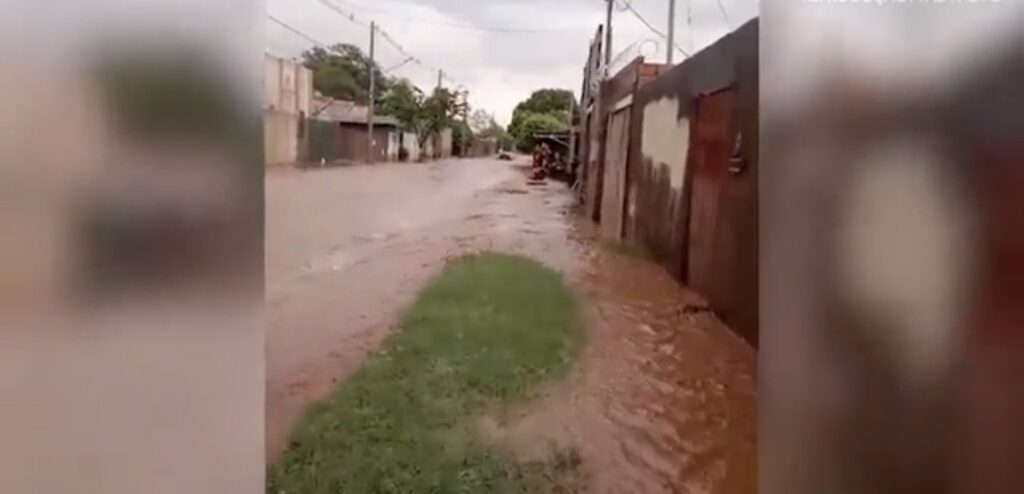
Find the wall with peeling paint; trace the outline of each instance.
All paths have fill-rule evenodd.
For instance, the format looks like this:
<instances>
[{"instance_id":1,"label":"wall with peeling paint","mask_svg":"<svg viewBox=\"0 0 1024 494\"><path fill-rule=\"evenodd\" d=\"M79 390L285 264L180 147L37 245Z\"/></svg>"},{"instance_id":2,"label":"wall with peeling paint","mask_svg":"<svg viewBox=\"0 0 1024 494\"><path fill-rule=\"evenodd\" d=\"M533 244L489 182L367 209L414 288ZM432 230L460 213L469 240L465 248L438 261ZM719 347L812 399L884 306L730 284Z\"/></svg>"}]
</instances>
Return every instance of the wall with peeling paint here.
<instances>
[{"instance_id":1,"label":"wall with peeling paint","mask_svg":"<svg viewBox=\"0 0 1024 494\"><path fill-rule=\"evenodd\" d=\"M669 169L670 184L673 189L682 190L686 168L686 158L689 149L690 125L688 117L678 115L679 101L673 96L658 99L649 103L643 109L643 131L641 141L641 151L643 159L657 166L666 165Z\"/></svg>"},{"instance_id":2,"label":"wall with peeling paint","mask_svg":"<svg viewBox=\"0 0 1024 494\"><path fill-rule=\"evenodd\" d=\"M738 151L744 165L742 173L731 174L722 190L718 218L719 230L730 247L720 275L722 288L708 298L710 306L740 334L756 345L758 320L757 273L758 239L757 225L758 83L758 20L754 19L637 90L634 100L633 131L639 144L630 147L626 228L627 241L647 250L681 280L686 281L692 168L691 127L695 121L695 100L702 95L729 88L735 93L735 107L732 111L730 136L741 141Z\"/></svg>"}]
</instances>

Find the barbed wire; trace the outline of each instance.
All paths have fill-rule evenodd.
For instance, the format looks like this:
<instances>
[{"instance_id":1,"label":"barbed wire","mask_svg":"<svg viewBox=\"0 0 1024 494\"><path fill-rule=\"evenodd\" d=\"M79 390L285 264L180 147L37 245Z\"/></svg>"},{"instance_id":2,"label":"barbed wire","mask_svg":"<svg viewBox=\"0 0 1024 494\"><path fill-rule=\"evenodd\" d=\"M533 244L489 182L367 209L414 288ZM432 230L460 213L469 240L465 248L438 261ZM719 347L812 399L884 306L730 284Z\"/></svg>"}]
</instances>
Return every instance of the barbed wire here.
<instances>
[{"instance_id":1,"label":"barbed wire","mask_svg":"<svg viewBox=\"0 0 1024 494\"><path fill-rule=\"evenodd\" d=\"M655 27L641 14L634 7L631 0L621 0L624 7L647 28L651 31L667 41L669 37L663 32ZM691 56L689 52L681 47L673 41L673 47L682 54L687 57Z\"/></svg>"},{"instance_id":2,"label":"barbed wire","mask_svg":"<svg viewBox=\"0 0 1024 494\"><path fill-rule=\"evenodd\" d=\"M662 45L663 44L652 38L646 38L632 42L624 48L616 55L612 59L609 64L613 72L616 71L622 61L631 53L636 53L647 56L641 52L644 45L653 44L656 52L661 50Z\"/></svg>"}]
</instances>

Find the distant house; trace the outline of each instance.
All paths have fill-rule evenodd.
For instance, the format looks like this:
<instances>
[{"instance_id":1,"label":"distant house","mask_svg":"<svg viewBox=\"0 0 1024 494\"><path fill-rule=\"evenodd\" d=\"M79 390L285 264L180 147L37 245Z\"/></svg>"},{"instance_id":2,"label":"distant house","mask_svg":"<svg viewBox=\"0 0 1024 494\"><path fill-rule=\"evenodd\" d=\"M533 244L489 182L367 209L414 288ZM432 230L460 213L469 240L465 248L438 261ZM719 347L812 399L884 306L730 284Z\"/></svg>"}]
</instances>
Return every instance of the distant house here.
<instances>
[{"instance_id":1,"label":"distant house","mask_svg":"<svg viewBox=\"0 0 1024 494\"><path fill-rule=\"evenodd\" d=\"M306 123L312 103L313 90L312 81L312 72L299 62L279 58L266 54L264 60L263 78L262 82L264 105L264 148L265 164L269 166L273 165L292 164L306 160Z\"/></svg>"},{"instance_id":2,"label":"distant house","mask_svg":"<svg viewBox=\"0 0 1024 494\"><path fill-rule=\"evenodd\" d=\"M369 149L368 134L368 108L351 101L338 100L317 95L314 99L309 131L309 161L316 162L323 160L329 162L340 161L367 162ZM374 162L398 161L403 139L400 122L389 116L375 115L374 120Z\"/></svg>"}]
</instances>

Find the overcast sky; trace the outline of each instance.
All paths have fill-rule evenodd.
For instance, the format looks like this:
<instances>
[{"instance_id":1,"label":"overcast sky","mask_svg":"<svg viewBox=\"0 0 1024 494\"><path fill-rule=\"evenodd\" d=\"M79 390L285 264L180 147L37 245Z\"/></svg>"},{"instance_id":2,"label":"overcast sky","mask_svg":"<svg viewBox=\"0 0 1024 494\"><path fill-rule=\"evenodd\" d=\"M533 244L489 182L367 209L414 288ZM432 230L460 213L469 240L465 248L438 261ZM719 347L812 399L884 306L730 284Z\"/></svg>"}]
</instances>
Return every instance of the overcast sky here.
<instances>
[{"instance_id":1,"label":"overcast sky","mask_svg":"<svg viewBox=\"0 0 1024 494\"><path fill-rule=\"evenodd\" d=\"M445 85L463 85L470 90L470 104L495 114L500 123L507 123L516 104L540 87L560 87L579 93L588 45L604 18L604 0L267 0L267 13L320 42L328 44L342 42L368 48L369 30L364 24L375 21L410 53L422 61L422 65L407 64L391 74L408 78L426 90L436 85L437 69L443 69L450 79ZM720 0L721 6L714 0L678 0L676 21L677 45L691 53L707 45L757 15L757 0ZM614 31L613 52L617 54L632 45L619 64L627 62L639 51L653 61L665 61L665 43L625 9L626 0L618 0L613 22ZM278 56L294 57L310 46L310 42L267 19L267 51ZM663 33L667 30L668 0L630 0L634 8ZM405 57L386 41L378 39L378 61L386 69L403 61ZM356 16L356 23L326 6L325 2ZM676 61L684 57L677 50Z\"/></svg>"}]
</instances>

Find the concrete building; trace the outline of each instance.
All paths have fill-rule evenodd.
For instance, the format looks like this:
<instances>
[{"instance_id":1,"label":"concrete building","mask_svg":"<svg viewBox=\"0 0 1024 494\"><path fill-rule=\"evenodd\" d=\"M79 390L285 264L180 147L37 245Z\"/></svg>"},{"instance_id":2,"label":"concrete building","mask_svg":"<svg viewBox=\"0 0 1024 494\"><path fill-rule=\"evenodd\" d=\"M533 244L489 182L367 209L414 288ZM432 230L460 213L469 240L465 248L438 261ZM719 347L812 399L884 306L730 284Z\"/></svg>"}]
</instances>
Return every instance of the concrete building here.
<instances>
[{"instance_id":1,"label":"concrete building","mask_svg":"<svg viewBox=\"0 0 1024 494\"><path fill-rule=\"evenodd\" d=\"M624 236L626 226L627 170L630 150L639 135L635 132L640 128L634 124L635 108L633 104L636 92L644 85L652 81L668 69L667 65L647 63L639 56L628 64L613 77L602 83L591 116L591 125L587 138L592 144L588 159L586 207L592 218L601 222L602 232L607 239L618 240Z\"/></svg>"},{"instance_id":2,"label":"concrete building","mask_svg":"<svg viewBox=\"0 0 1024 494\"><path fill-rule=\"evenodd\" d=\"M311 110L313 93L313 73L299 62L279 58L266 54L264 58L263 79L264 119L264 145L265 165L270 166L292 164L303 161L307 158L306 145L308 136L306 121Z\"/></svg>"},{"instance_id":3,"label":"concrete building","mask_svg":"<svg viewBox=\"0 0 1024 494\"><path fill-rule=\"evenodd\" d=\"M464 156L469 157L491 156L497 154L498 150L498 138L475 138Z\"/></svg>"},{"instance_id":4,"label":"concrete building","mask_svg":"<svg viewBox=\"0 0 1024 494\"><path fill-rule=\"evenodd\" d=\"M337 100L324 97L316 97L314 104L313 116L310 120L309 159L313 162L325 161L330 162L340 161L367 162L369 147L367 122L368 118L368 108L351 101ZM400 155L402 136L400 123L392 117L379 115L374 117L374 162L398 161Z\"/></svg>"},{"instance_id":5,"label":"concrete building","mask_svg":"<svg viewBox=\"0 0 1024 494\"><path fill-rule=\"evenodd\" d=\"M427 138L424 142L424 144L421 150L420 161L424 161L434 159L436 158L435 149L436 148L435 144L436 138Z\"/></svg>"},{"instance_id":6,"label":"concrete building","mask_svg":"<svg viewBox=\"0 0 1024 494\"><path fill-rule=\"evenodd\" d=\"M759 86L758 43L759 20L754 19L677 65L657 79L638 89L634 99L633 133L637 141L629 150L624 233L630 240L649 249L693 289L706 297L709 305L732 328L756 346L759 332L758 273L758 188Z\"/></svg>"},{"instance_id":7,"label":"concrete building","mask_svg":"<svg viewBox=\"0 0 1024 494\"><path fill-rule=\"evenodd\" d=\"M400 152L399 156L401 161L415 162L419 161L422 155L417 134L410 132L403 132L401 136L400 149L405 149L404 157Z\"/></svg>"},{"instance_id":8,"label":"concrete building","mask_svg":"<svg viewBox=\"0 0 1024 494\"><path fill-rule=\"evenodd\" d=\"M709 307L742 336L756 346L758 335L758 159L758 19L753 20L677 65L647 64L639 57L608 80L600 81L600 31L591 47L586 68L581 112L585 215L599 223L603 237L641 247L666 266L671 273L707 299Z\"/></svg>"}]
</instances>

